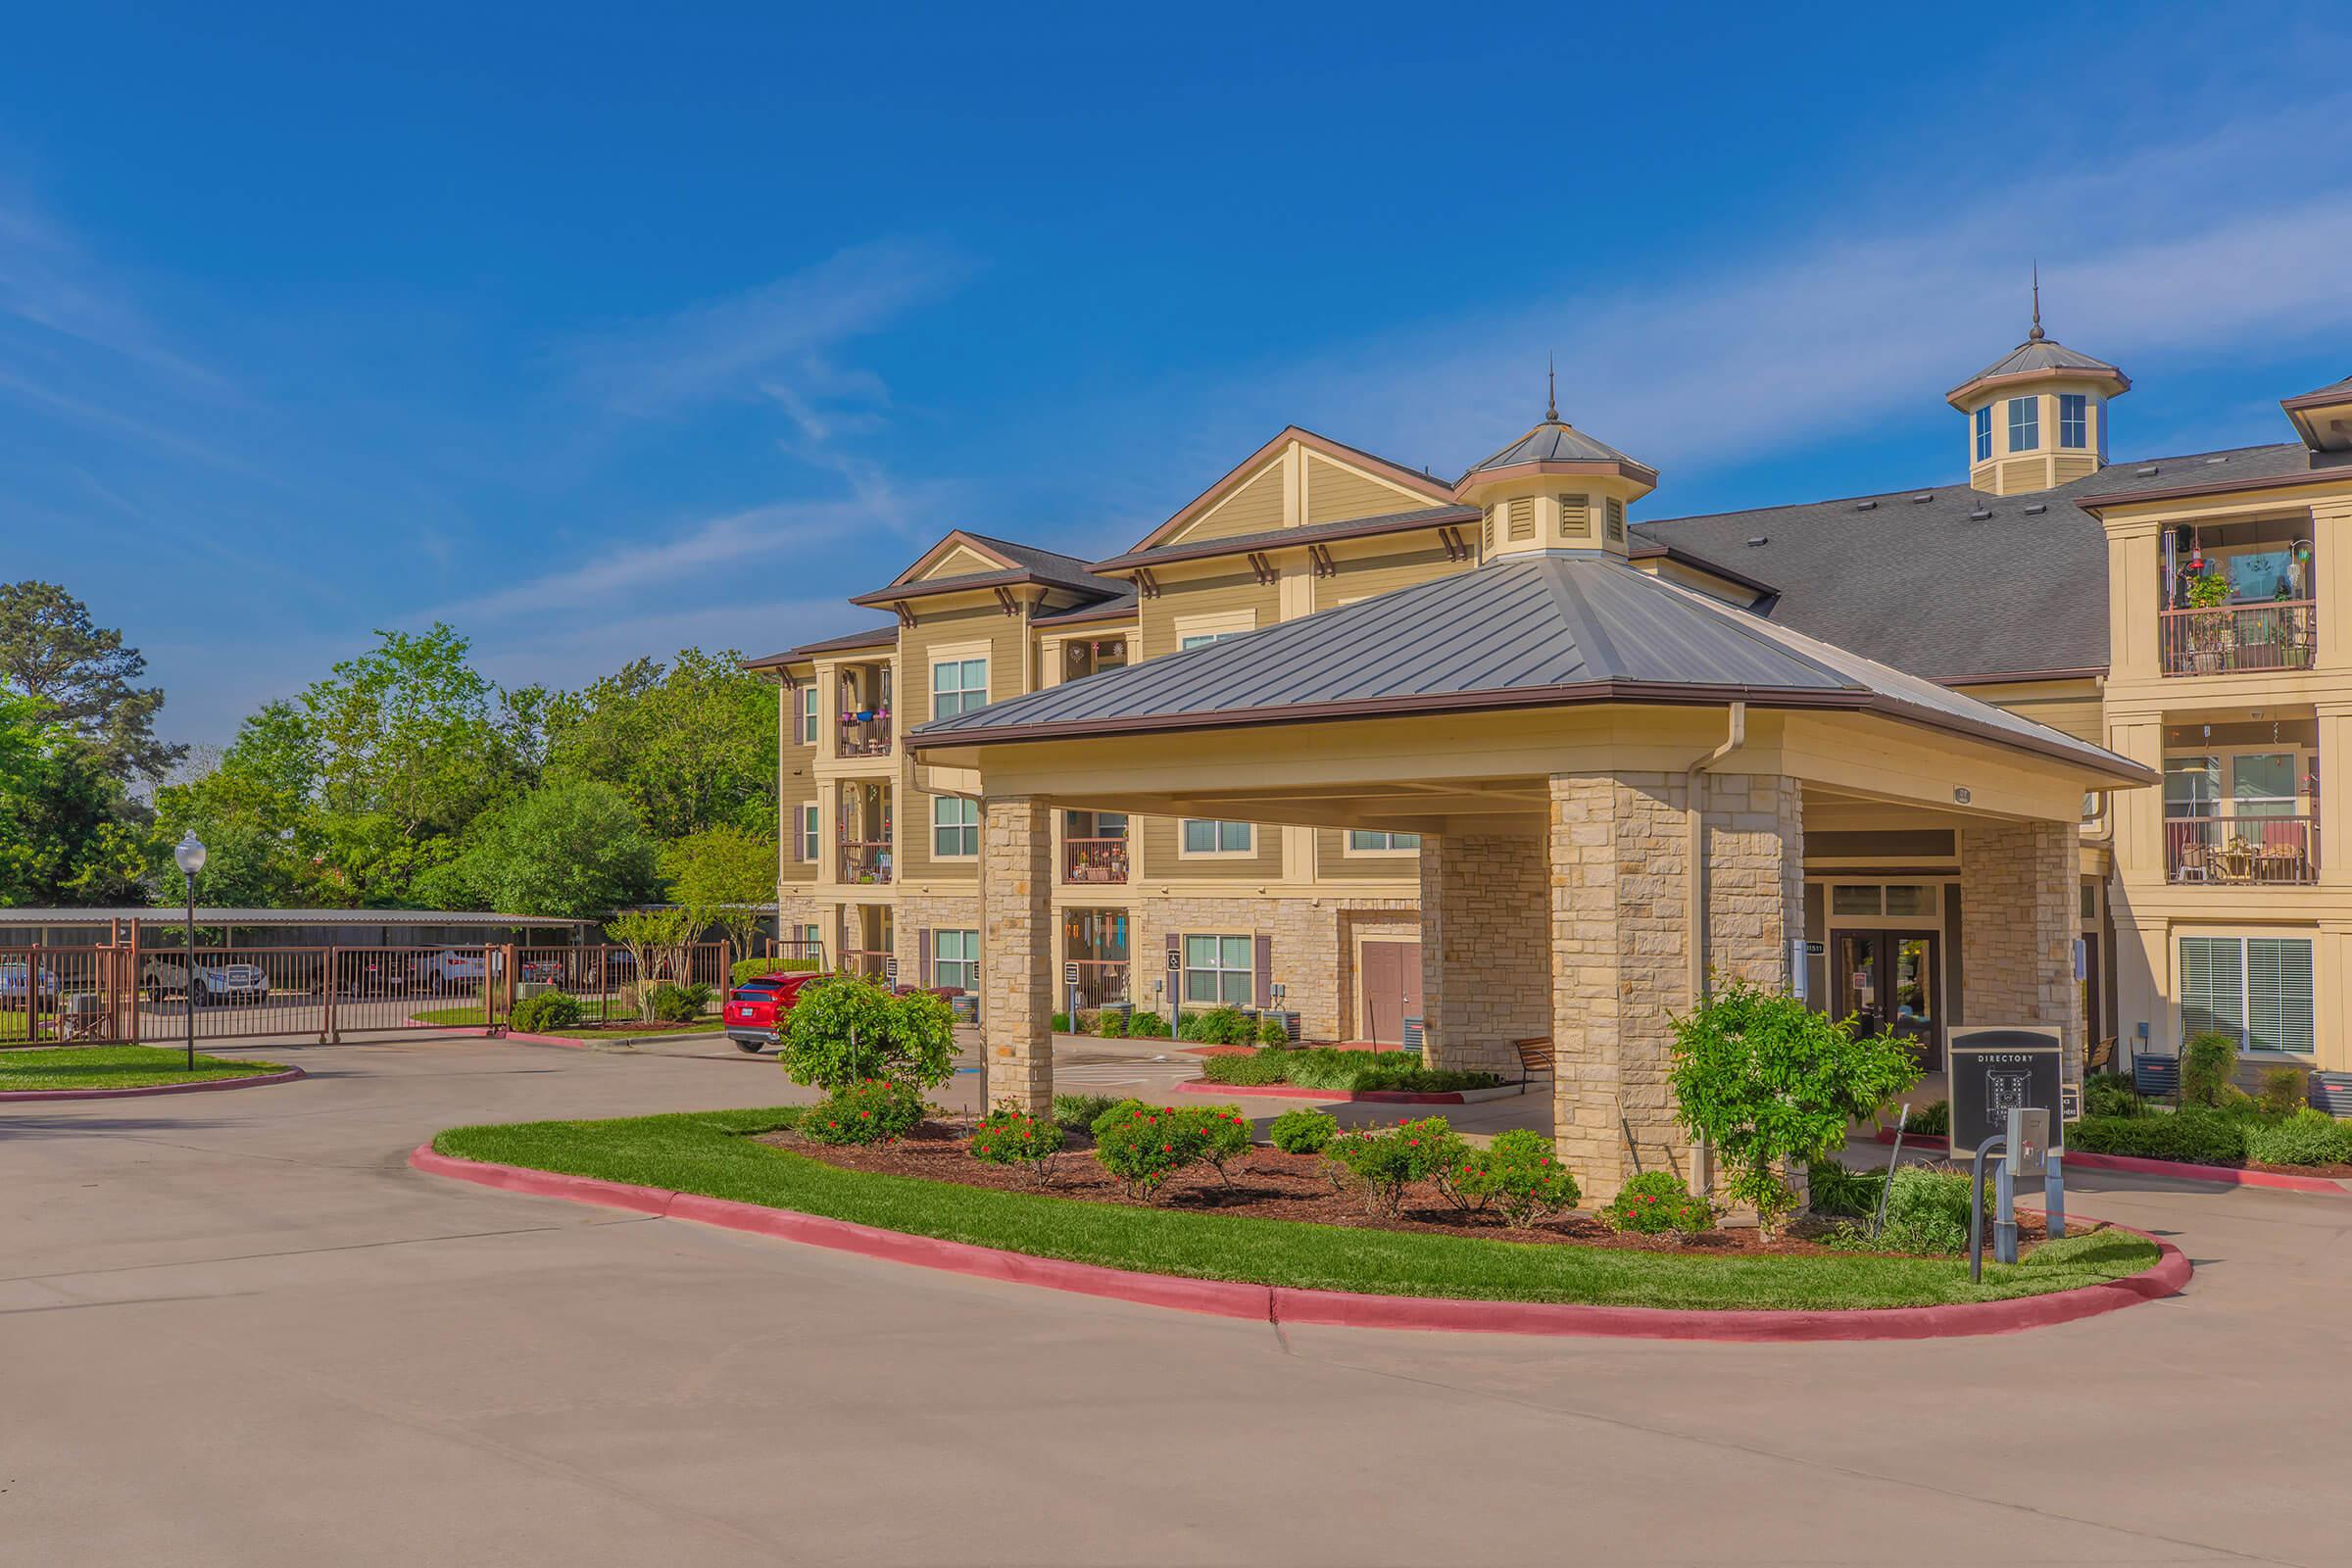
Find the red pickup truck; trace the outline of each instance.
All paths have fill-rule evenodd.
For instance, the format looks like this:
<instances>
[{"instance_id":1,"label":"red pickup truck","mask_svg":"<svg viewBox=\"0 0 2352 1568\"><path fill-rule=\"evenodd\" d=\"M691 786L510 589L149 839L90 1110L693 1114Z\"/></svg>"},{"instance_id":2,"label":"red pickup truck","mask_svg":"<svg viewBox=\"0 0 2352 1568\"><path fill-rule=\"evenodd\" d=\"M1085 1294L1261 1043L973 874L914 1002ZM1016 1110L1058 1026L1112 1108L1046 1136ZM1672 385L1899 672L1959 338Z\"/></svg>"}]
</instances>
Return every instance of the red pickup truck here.
<instances>
[{"instance_id":1,"label":"red pickup truck","mask_svg":"<svg viewBox=\"0 0 2352 1568\"><path fill-rule=\"evenodd\" d=\"M785 1018L802 989L821 976L811 972L790 972L753 977L729 992L722 1015L727 1035L743 1052L756 1053L777 1046Z\"/></svg>"}]
</instances>

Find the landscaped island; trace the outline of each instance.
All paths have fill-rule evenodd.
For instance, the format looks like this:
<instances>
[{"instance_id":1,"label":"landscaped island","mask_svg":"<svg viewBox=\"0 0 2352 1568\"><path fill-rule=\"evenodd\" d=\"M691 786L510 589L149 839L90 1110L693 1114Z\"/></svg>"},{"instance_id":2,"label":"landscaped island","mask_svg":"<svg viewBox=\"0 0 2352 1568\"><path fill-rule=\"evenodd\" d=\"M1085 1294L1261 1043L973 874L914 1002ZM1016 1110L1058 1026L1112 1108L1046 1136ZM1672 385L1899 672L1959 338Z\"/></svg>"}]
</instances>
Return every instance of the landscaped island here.
<instances>
[{"instance_id":1,"label":"landscaped island","mask_svg":"<svg viewBox=\"0 0 2352 1568\"><path fill-rule=\"evenodd\" d=\"M194 1070L189 1069L184 1050L125 1045L22 1049L0 1052L0 1093L115 1090L267 1076L288 1071L282 1064L197 1054Z\"/></svg>"}]
</instances>

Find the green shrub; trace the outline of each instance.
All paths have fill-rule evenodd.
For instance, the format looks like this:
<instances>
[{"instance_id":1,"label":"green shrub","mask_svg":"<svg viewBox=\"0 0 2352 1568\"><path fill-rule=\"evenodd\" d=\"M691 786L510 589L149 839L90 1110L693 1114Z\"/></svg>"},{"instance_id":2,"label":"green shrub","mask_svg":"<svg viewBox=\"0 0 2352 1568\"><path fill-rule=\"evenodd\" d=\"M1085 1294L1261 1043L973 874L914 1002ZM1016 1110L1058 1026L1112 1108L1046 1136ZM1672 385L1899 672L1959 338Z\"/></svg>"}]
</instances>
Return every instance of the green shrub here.
<instances>
[{"instance_id":1,"label":"green shrub","mask_svg":"<svg viewBox=\"0 0 2352 1568\"><path fill-rule=\"evenodd\" d=\"M873 980L840 973L805 985L788 1015L779 1056L793 1082L828 1089L875 1078L891 1078L928 1089L948 1082L955 1074L953 1013L947 1001L922 990L899 997Z\"/></svg>"},{"instance_id":2,"label":"green shrub","mask_svg":"<svg viewBox=\"0 0 2352 1568\"><path fill-rule=\"evenodd\" d=\"M2230 1088L2238 1059L2234 1037L2221 1032L2204 1032L2189 1039L2181 1054L2180 1065L2180 1099L2183 1105L2219 1106L2225 1102L2225 1091Z\"/></svg>"},{"instance_id":3,"label":"green shrub","mask_svg":"<svg viewBox=\"0 0 2352 1568\"><path fill-rule=\"evenodd\" d=\"M1429 1180L1443 1170L1459 1168L1468 1149L1442 1116L1399 1120L1392 1127L1356 1129L1335 1137L1327 1147L1325 1157L1365 1187L1367 1212L1398 1213L1405 1189L1412 1183Z\"/></svg>"},{"instance_id":4,"label":"green shrub","mask_svg":"<svg viewBox=\"0 0 2352 1568\"><path fill-rule=\"evenodd\" d=\"M2352 1128L2320 1110L2305 1105L2276 1123L2255 1125L2246 1132L2246 1156L2256 1163L2275 1165L2325 1165L2352 1162Z\"/></svg>"},{"instance_id":5,"label":"green shrub","mask_svg":"<svg viewBox=\"0 0 2352 1568\"><path fill-rule=\"evenodd\" d=\"M1695 1236L1713 1228L1715 1210L1707 1200L1690 1193L1682 1181L1669 1171L1650 1171L1636 1175L1625 1184L1615 1199L1601 1210L1601 1218L1615 1231L1632 1234Z\"/></svg>"},{"instance_id":6,"label":"green shrub","mask_svg":"<svg viewBox=\"0 0 2352 1568\"><path fill-rule=\"evenodd\" d=\"M1571 1172L1557 1159L1551 1140L1530 1129L1513 1129L1497 1134L1487 1150L1466 1150L1460 1159L1441 1173L1441 1185L1465 1207L1480 1207L1491 1201L1508 1225L1521 1229L1576 1205L1582 1194Z\"/></svg>"},{"instance_id":7,"label":"green shrub","mask_svg":"<svg viewBox=\"0 0 2352 1568\"><path fill-rule=\"evenodd\" d=\"M1050 1015L1050 1030L1054 1033L1072 1033L1072 1021L1069 1013L1056 1011Z\"/></svg>"},{"instance_id":8,"label":"green shrub","mask_svg":"<svg viewBox=\"0 0 2352 1568\"><path fill-rule=\"evenodd\" d=\"M2303 1069L2292 1066L2277 1066L2262 1071L2257 1099L2264 1112L2276 1115L2289 1115L2303 1105L2306 1087L2306 1076Z\"/></svg>"},{"instance_id":9,"label":"green shrub","mask_svg":"<svg viewBox=\"0 0 2352 1568\"><path fill-rule=\"evenodd\" d=\"M1013 1106L1004 1106L990 1112L976 1127L968 1143L971 1155L984 1162L1022 1169L1031 1181L1041 1185L1049 1178L1054 1159L1064 1145L1066 1134L1058 1119L1037 1118Z\"/></svg>"},{"instance_id":10,"label":"green shrub","mask_svg":"<svg viewBox=\"0 0 2352 1568\"><path fill-rule=\"evenodd\" d=\"M1124 1038L1128 1032L1128 1019L1126 1014L1106 1007L1097 1013L1094 1020L1094 1033L1100 1038Z\"/></svg>"},{"instance_id":11,"label":"green shrub","mask_svg":"<svg viewBox=\"0 0 2352 1568\"><path fill-rule=\"evenodd\" d=\"M924 1105L919 1089L912 1084L883 1079L870 1079L839 1087L826 1100L803 1114L797 1125L801 1134L818 1143L862 1145L895 1141L911 1131L924 1117Z\"/></svg>"},{"instance_id":12,"label":"green shrub","mask_svg":"<svg viewBox=\"0 0 2352 1568\"><path fill-rule=\"evenodd\" d=\"M737 960L730 965L729 985L733 987L761 976L779 973L801 973L815 972L820 966L813 958L763 958L756 957Z\"/></svg>"},{"instance_id":13,"label":"green shrub","mask_svg":"<svg viewBox=\"0 0 2352 1568\"><path fill-rule=\"evenodd\" d=\"M1817 1160L1808 1167L1809 1207L1816 1214L1833 1218L1874 1219L1885 1180L1884 1171L1855 1172L1834 1162Z\"/></svg>"},{"instance_id":14,"label":"green shrub","mask_svg":"<svg viewBox=\"0 0 2352 1568\"><path fill-rule=\"evenodd\" d=\"M513 1031L525 1034L536 1034L579 1024L585 1012L578 999L563 992L546 992L516 1001L510 1013L509 1026Z\"/></svg>"},{"instance_id":15,"label":"green shrub","mask_svg":"<svg viewBox=\"0 0 2352 1568\"><path fill-rule=\"evenodd\" d=\"M2083 1116L2068 1129L2066 1147L2072 1151L2222 1165L2240 1164L2247 1156L2248 1129L2260 1125L2251 1118L2196 1105L2185 1105L2177 1111L2148 1113L2130 1117Z\"/></svg>"},{"instance_id":16,"label":"green shrub","mask_svg":"<svg viewBox=\"0 0 2352 1568\"><path fill-rule=\"evenodd\" d=\"M2083 1113L2092 1116L2132 1116L2140 1114L2143 1108L2131 1075L2123 1073L2097 1073L2085 1078L2083 1096Z\"/></svg>"},{"instance_id":17,"label":"green shrub","mask_svg":"<svg viewBox=\"0 0 2352 1568\"><path fill-rule=\"evenodd\" d=\"M1221 1005L1184 1014L1180 1033L1182 1039L1202 1044L1241 1045L1252 1043L1255 1037L1255 1024L1236 1006Z\"/></svg>"},{"instance_id":18,"label":"green shrub","mask_svg":"<svg viewBox=\"0 0 2352 1568\"><path fill-rule=\"evenodd\" d=\"M1886 1198L1886 1225L1871 1245L1875 1250L1934 1256L1957 1256L1968 1250L1969 1192L1970 1178L1962 1172L1905 1165L1893 1172ZM1991 1208L1991 1181L1986 1180L1986 1212Z\"/></svg>"},{"instance_id":19,"label":"green shrub","mask_svg":"<svg viewBox=\"0 0 2352 1568\"><path fill-rule=\"evenodd\" d=\"M1316 1048L1304 1050L1261 1050L1250 1054L1211 1056L1202 1063L1202 1078L1211 1083L1251 1086L1280 1083L1335 1092L1398 1091L1420 1093L1440 1093L1493 1087L1502 1080L1489 1072L1423 1068L1417 1056L1408 1054Z\"/></svg>"},{"instance_id":20,"label":"green shrub","mask_svg":"<svg viewBox=\"0 0 2352 1568\"><path fill-rule=\"evenodd\" d=\"M1337 1134L1338 1124L1335 1118L1322 1111L1306 1107L1298 1107L1284 1112L1270 1124L1269 1135L1274 1147L1286 1152L1307 1154L1320 1153Z\"/></svg>"},{"instance_id":21,"label":"green shrub","mask_svg":"<svg viewBox=\"0 0 2352 1568\"><path fill-rule=\"evenodd\" d=\"M1257 1051L1250 1054L1210 1056L1201 1063L1201 1076L1204 1081L1216 1084L1253 1087L1282 1084L1287 1081L1285 1054Z\"/></svg>"},{"instance_id":22,"label":"green shrub","mask_svg":"<svg viewBox=\"0 0 2352 1568\"><path fill-rule=\"evenodd\" d=\"M1288 1048L1291 1043L1287 1027L1282 1020L1271 1017L1264 1017L1257 1023L1256 1040L1263 1047Z\"/></svg>"},{"instance_id":23,"label":"green shrub","mask_svg":"<svg viewBox=\"0 0 2352 1568\"><path fill-rule=\"evenodd\" d=\"M1107 1095L1055 1095L1053 1103L1054 1120L1067 1132L1091 1131L1094 1122L1119 1102Z\"/></svg>"},{"instance_id":24,"label":"green shrub","mask_svg":"<svg viewBox=\"0 0 2352 1568\"><path fill-rule=\"evenodd\" d=\"M1949 1106L1946 1101L1934 1101L1915 1107L1906 1128L1906 1136L1929 1137L1948 1137L1950 1130Z\"/></svg>"},{"instance_id":25,"label":"green shrub","mask_svg":"<svg viewBox=\"0 0 2352 1568\"><path fill-rule=\"evenodd\" d=\"M1161 1039L1168 1038L1170 1032L1166 1019L1157 1012L1148 1009L1138 1009L1128 1021L1126 1031L1129 1038L1145 1038Z\"/></svg>"},{"instance_id":26,"label":"green shrub","mask_svg":"<svg viewBox=\"0 0 2352 1568\"><path fill-rule=\"evenodd\" d=\"M655 1021L678 1023L691 1022L700 1017L710 999L711 992L710 986L699 984L681 986L665 981L654 986L646 1001L646 1009Z\"/></svg>"},{"instance_id":27,"label":"green shrub","mask_svg":"<svg viewBox=\"0 0 2352 1568\"><path fill-rule=\"evenodd\" d=\"M1246 1154L1251 1144L1248 1124L1234 1106L1173 1107L1152 1106L1131 1100L1120 1102L1095 1121L1096 1156L1106 1172L1119 1181L1133 1199L1150 1200L1170 1175L1195 1162L1207 1162L1225 1179L1227 1163Z\"/></svg>"},{"instance_id":28,"label":"green shrub","mask_svg":"<svg viewBox=\"0 0 2352 1568\"><path fill-rule=\"evenodd\" d=\"M1891 1036L1857 1037L1852 1022L1814 1011L1798 997L1733 981L1692 1013L1673 1019L1671 1082L1682 1126L1711 1143L1723 1164L1727 1196L1755 1209L1763 1235L1772 1238L1797 1200L1781 1172L1796 1162L1827 1158L1843 1147L1849 1125L1918 1081L1919 1071L1907 1043Z\"/></svg>"}]
</instances>

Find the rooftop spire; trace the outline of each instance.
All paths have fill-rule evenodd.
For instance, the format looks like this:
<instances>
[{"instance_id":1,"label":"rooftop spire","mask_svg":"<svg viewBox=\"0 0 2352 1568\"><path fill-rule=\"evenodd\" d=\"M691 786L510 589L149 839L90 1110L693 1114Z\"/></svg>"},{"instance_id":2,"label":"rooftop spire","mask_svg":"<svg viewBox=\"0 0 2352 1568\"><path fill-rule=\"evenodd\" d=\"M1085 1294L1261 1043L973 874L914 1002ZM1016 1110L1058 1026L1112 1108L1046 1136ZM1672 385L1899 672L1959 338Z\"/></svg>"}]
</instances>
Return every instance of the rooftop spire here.
<instances>
[{"instance_id":1,"label":"rooftop spire","mask_svg":"<svg viewBox=\"0 0 2352 1568\"><path fill-rule=\"evenodd\" d=\"M2045 335L2040 320L2038 298L2038 270L2036 258L2033 267L2032 297L2032 324L2028 341L2037 342L2042 341Z\"/></svg>"},{"instance_id":2,"label":"rooftop spire","mask_svg":"<svg viewBox=\"0 0 2352 1568\"><path fill-rule=\"evenodd\" d=\"M1556 374L1551 354L1547 353L1547 403L1545 422L1558 422L1559 417L1556 406Z\"/></svg>"}]
</instances>

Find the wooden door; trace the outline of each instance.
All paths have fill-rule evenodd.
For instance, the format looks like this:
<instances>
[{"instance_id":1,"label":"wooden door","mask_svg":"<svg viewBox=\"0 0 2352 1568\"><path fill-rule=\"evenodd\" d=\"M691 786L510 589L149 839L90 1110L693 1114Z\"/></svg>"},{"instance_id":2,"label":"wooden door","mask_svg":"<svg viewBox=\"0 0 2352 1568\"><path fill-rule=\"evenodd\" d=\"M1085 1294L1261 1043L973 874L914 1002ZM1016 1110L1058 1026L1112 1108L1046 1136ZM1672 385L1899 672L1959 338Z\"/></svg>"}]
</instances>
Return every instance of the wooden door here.
<instances>
[{"instance_id":1,"label":"wooden door","mask_svg":"<svg viewBox=\"0 0 2352 1568\"><path fill-rule=\"evenodd\" d=\"M1422 1004L1421 950L1418 942L1366 941L1361 948L1360 992L1366 1038L1377 1043L1398 1044L1403 1040L1403 1018L1420 1015Z\"/></svg>"}]
</instances>

